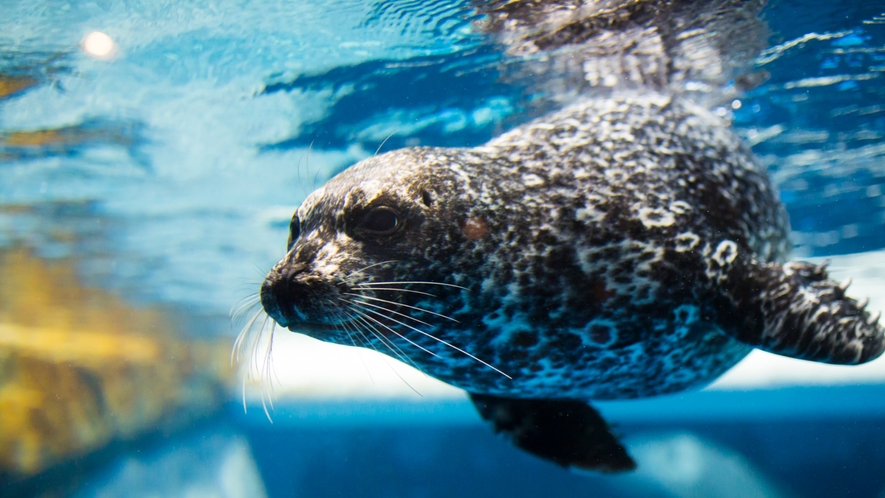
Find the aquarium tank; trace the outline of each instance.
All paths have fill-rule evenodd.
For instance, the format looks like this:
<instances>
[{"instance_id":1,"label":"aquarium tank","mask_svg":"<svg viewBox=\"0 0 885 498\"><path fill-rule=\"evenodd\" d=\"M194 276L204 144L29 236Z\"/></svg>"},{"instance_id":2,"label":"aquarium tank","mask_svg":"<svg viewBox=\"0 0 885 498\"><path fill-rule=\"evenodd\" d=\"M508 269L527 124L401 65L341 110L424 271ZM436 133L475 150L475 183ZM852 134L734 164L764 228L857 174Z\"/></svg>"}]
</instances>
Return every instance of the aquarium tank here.
<instances>
[{"instance_id":1,"label":"aquarium tank","mask_svg":"<svg viewBox=\"0 0 885 498\"><path fill-rule=\"evenodd\" d=\"M722 139L759 178L757 184L711 180L710 199L744 198L764 184L765 210L752 202L732 209L739 241L705 247L689 235L666 235L660 242L729 268L739 244L750 244L762 262L800 261L777 282L801 282L797 301L835 295L851 311L839 316L881 343L879 313L885 308L885 3L857 0L456 0L452 1L4 0L0 3L0 497L218 496L223 497L448 497L452 496L759 497L885 496L885 363L873 344L855 357L828 355L827 337L790 338L740 335L752 312L721 316L682 309L713 329L702 340L732 348L728 361L706 365L711 382L685 382L698 372L678 349L645 349L621 375L632 388L602 390L608 366L619 362L617 324L588 326L582 339L538 346L537 330L565 333L544 320L507 326L494 311L454 306L480 295L511 296L496 302L526 307L557 302L568 286L533 294L471 277L459 267L464 251L438 252L453 239L470 245L474 268L501 268L496 217L505 211L518 229L540 212L530 199L499 203L515 190L534 188L559 210L550 178L593 165L591 185L628 186L595 199L601 204L627 198L646 187L624 181L621 148L640 139L622 130L635 101L670 136L641 150L654 159L674 153L665 143L694 140L701 176L727 162L706 145ZM323 209L363 202L338 193L343 185L368 190L395 185L414 174L403 157L432 163L430 178L453 174L464 180L412 194L423 217L461 216L435 210L471 182L482 185L476 197L496 208L462 221L451 237L432 230L411 241L427 245L428 259L410 272L440 271L440 279L363 280L351 308L300 307L306 298L291 284L308 247L327 259L326 273L361 261L360 275L381 271L402 253L384 250L355 253L347 231L318 235L354 223L368 241L394 234L412 220L387 204L356 221L326 213L327 226L315 221ZM507 238L516 289L549 277L582 281L558 262L562 238L529 247ZM667 212L648 208L614 234L661 233L694 207L674 201ZM619 284L652 278L659 289L676 289L695 269L664 277L635 260ZM600 440L593 428L608 438L597 466L571 465L568 455ZM611 285L586 285L594 300L631 309ZM535 348L533 364L495 353L501 343ZM601 149L558 142L563 126L589 135ZM701 231L709 229L721 206L713 201L690 222ZM589 342L609 364L569 360ZM746 284L736 297L776 294L776 286ZM676 176L655 186L662 196L694 179ZM581 224L607 216L588 204L574 215ZM476 330L499 330L498 343L470 342ZM815 308L807 323L816 331L832 308ZM604 112L571 115L584 105L625 113L610 120ZM615 446L636 465L610 464ZM550 264L540 273L522 272L538 257ZM583 305L570 305L557 317L589 313ZM506 171L524 171L517 183L499 180ZM434 332L442 319L461 335ZM579 392L572 375L591 376ZM540 375L556 370L560 384ZM635 313L619 324L648 319ZM555 185L567 195L576 183Z\"/></svg>"}]
</instances>

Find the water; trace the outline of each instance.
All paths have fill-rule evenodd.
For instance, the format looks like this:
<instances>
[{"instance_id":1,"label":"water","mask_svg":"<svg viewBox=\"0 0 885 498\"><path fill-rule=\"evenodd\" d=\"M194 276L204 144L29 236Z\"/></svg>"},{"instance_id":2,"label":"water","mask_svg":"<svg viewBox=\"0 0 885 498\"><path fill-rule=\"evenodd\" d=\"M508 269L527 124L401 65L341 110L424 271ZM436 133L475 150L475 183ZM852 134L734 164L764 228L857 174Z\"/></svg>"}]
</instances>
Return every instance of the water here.
<instances>
[{"instance_id":1,"label":"water","mask_svg":"<svg viewBox=\"0 0 885 498\"><path fill-rule=\"evenodd\" d=\"M251 293L283 252L290 215L307 193L349 165L376 152L414 145L475 146L518 124L613 83L624 86L676 86L731 121L769 170L793 221L794 257L830 257L837 276L854 274L856 294L871 296L871 309L885 309L883 255L885 228L885 8L875 2L779 1L764 6L744 1L749 20L711 17L687 27L709 31L680 50L681 62L662 81L661 71L617 72L601 56L589 67L582 58L525 54L518 35L489 36L489 19L470 2L207 2L3 2L0 6L0 253L5 254L1 286L10 297L28 283L36 287L18 302L7 296L0 321L0 405L12 414L28 396L9 395L13 379L37 378L31 360L74 365L75 378L105 390L110 372L146 371L178 353L203 366L227 355L170 345L182 338L222 351L232 342L231 307ZM373 354L327 347L289 334L278 337L274 358L280 382L273 427L263 417L260 386L249 385L249 415L228 405L209 427L196 415L175 426L222 435L207 448L182 436L181 452L231 454L227 461L271 495L324 495L322 478L351 457L350 475L326 491L401 496L490 495L502 484L494 475L532 475L568 496L606 485L610 494L634 492L682 496L726 496L705 480L714 467L754 495L837 496L821 484L799 484L796 475L815 469L866 497L885 491L885 482L861 471L839 474L828 459L864 470L882 464L881 405L855 401L880 397L884 368L877 363L849 370L753 355L716 385L722 390L818 385L810 390L746 392L718 391L680 396L698 415L683 414L675 402L611 408L648 462L673 454L675 468L650 463L632 482L577 478L529 459L488 436L459 392ZM26 478L0 471L0 487L24 494L57 487L89 497L104 490L127 489L126 479L175 494L189 486L187 478L151 481L126 465L125 441L153 441L144 469L184 468L190 463L155 442L154 417L129 429L117 428L52 458L36 458ZM162 337L158 356L127 354L113 368L94 359L95 351L46 353L63 323L74 339L101 329L101 340ZM240 401L238 383L216 366L181 373L171 384L192 386L170 404L212 414L227 400ZM24 384L41 399L15 423L49 413L59 380ZM0 455L31 455L13 435L13 417L0 418ZM778 417L760 409L717 419L715 407L737 401L783 408ZM469 472L477 486L425 488L413 473L437 483L458 472ZM93 32L105 33L114 43L107 55L83 41ZM58 436L73 408L64 411L41 437ZM845 395L856 403L830 413L828 399ZM803 444L824 430L832 432L816 451ZM108 401L96 404L101 413L131 413ZM423 409L409 384L440 410ZM65 308L65 304L96 311L87 318ZM22 342L11 326L25 327L32 342ZM203 489L207 494L217 477L206 469ZM521 478L511 492L538 490ZM385 471L373 463L381 457L395 462ZM770 457L773 440L787 447ZM144 392L156 392L144 372ZM735 426L748 437L728 437ZM654 413L676 414L660 422Z\"/></svg>"}]
</instances>

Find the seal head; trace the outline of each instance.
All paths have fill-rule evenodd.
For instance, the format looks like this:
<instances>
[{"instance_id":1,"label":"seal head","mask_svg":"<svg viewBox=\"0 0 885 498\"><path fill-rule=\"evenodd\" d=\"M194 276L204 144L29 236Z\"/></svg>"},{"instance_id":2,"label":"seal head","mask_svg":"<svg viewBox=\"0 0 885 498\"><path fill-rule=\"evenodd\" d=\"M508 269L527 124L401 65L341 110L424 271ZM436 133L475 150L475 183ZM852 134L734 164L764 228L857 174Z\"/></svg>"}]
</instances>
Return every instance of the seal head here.
<instances>
[{"instance_id":1,"label":"seal head","mask_svg":"<svg viewBox=\"0 0 885 498\"><path fill-rule=\"evenodd\" d=\"M433 208L439 192L452 187L436 175L428 175L422 160L422 149L392 153L365 161L343 172L307 198L291 219L287 255L270 272L261 289L261 300L266 311L281 325L333 342L350 344L351 328L345 327L361 313L348 304L357 298L384 296L386 289L372 290L366 288L394 278L398 275L427 276L420 268L435 253L424 248L426 239L440 235L426 221L429 216L438 216Z\"/></svg>"}]
</instances>

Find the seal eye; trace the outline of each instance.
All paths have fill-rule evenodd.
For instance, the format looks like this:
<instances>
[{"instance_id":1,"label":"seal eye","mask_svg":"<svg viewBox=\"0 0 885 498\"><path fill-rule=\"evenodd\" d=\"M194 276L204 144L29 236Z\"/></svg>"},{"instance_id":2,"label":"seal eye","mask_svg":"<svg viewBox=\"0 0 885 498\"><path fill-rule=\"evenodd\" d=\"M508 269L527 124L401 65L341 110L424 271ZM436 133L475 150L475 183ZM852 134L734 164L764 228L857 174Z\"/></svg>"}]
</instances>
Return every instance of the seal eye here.
<instances>
[{"instance_id":1,"label":"seal eye","mask_svg":"<svg viewBox=\"0 0 885 498\"><path fill-rule=\"evenodd\" d=\"M392 234L402 226L399 213L389 206L379 206L370 210L363 218L358 229L371 234L380 235L388 235Z\"/></svg>"},{"instance_id":2,"label":"seal eye","mask_svg":"<svg viewBox=\"0 0 885 498\"><path fill-rule=\"evenodd\" d=\"M300 220L297 216L293 216L289 228L289 236L287 244L287 251L292 249L293 244L297 240L300 235Z\"/></svg>"}]
</instances>

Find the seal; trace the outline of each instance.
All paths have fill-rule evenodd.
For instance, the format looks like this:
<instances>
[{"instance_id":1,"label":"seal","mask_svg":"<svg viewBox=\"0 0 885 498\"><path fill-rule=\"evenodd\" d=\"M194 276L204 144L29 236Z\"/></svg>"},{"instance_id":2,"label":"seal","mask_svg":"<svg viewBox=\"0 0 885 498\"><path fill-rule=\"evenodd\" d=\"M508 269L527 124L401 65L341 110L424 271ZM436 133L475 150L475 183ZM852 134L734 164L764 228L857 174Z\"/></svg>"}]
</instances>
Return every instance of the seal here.
<instances>
[{"instance_id":1,"label":"seal","mask_svg":"<svg viewBox=\"0 0 885 498\"><path fill-rule=\"evenodd\" d=\"M647 397L708 384L755 348L806 360L844 364L863 363L879 356L885 348L881 326L827 274L825 266L787 261L788 217L762 165L721 119L677 94L625 91L587 99L504 134L477 148L408 148L369 158L340 173L306 199L293 215L286 255L268 274L259 291L264 310L279 325L327 342L373 348L409 363L432 376L468 391L483 418L523 449L567 467L611 471L632 469L635 464L588 401Z\"/></svg>"}]
</instances>

